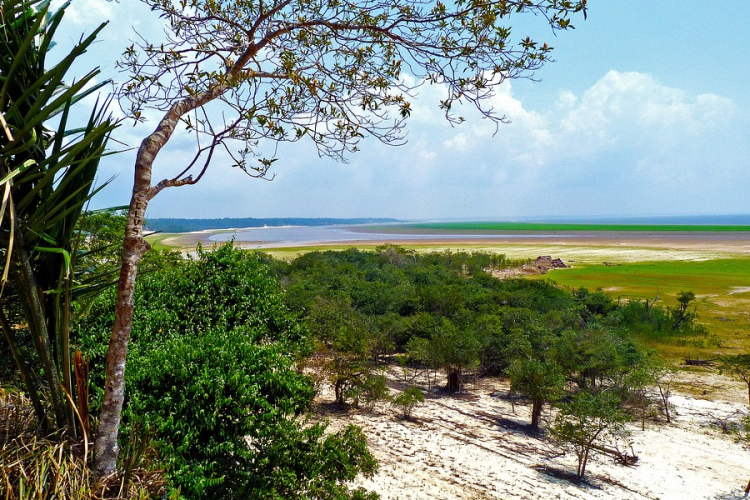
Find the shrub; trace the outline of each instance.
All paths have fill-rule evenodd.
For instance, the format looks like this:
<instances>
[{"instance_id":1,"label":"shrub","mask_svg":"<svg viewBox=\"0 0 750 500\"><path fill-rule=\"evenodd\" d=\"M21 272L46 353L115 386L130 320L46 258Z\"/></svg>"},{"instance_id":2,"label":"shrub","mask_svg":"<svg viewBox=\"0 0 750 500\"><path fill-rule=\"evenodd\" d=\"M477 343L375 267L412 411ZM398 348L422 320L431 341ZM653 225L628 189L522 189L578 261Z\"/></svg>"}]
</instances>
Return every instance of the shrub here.
<instances>
[{"instance_id":1,"label":"shrub","mask_svg":"<svg viewBox=\"0 0 750 500\"><path fill-rule=\"evenodd\" d=\"M376 498L365 491L350 491L346 484L360 473L372 474L377 464L367 450L365 437L354 427L334 434L326 432L326 423L309 424L305 417L313 397L313 383L298 370L302 358L312 350L309 334L296 315L285 306L279 288L268 268L257 256L225 245L213 252L199 251L198 258L140 278L137 286L133 338L126 377L127 397L123 418L127 435L134 423L142 420L152 433L166 466L169 477L187 499L282 498ZM102 297L79 324L80 345L91 348L93 380L102 381L103 352L97 349L111 328L112 297Z\"/></svg>"},{"instance_id":2,"label":"shrub","mask_svg":"<svg viewBox=\"0 0 750 500\"><path fill-rule=\"evenodd\" d=\"M360 393L360 399L368 409L372 409L377 401L385 401L389 399L389 390L387 384L386 377L382 375L371 375L366 378Z\"/></svg>"},{"instance_id":3,"label":"shrub","mask_svg":"<svg viewBox=\"0 0 750 500\"><path fill-rule=\"evenodd\" d=\"M424 395L419 387L415 386L411 386L399 395L394 398L391 403L399 412L401 417L406 419L411 418L412 412L417 406L425 401Z\"/></svg>"},{"instance_id":4,"label":"shrub","mask_svg":"<svg viewBox=\"0 0 750 500\"><path fill-rule=\"evenodd\" d=\"M373 473L375 461L367 450L364 436L351 429L323 438L325 424L306 425L300 417L308 408L312 394L310 379L293 370L292 360L278 344L258 344L253 341L257 337L252 330L236 329L230 332L211 330L200 336L174 337L158 347L134 349L129 379L130 400L126 414L129 419L142 414L155 433L172 478L187 498L322 498L326 486L346 492L343 482L353 479L359 472ZM321 491L317 494L309 493L316 488Z\"/></svg>"}]
</instances>

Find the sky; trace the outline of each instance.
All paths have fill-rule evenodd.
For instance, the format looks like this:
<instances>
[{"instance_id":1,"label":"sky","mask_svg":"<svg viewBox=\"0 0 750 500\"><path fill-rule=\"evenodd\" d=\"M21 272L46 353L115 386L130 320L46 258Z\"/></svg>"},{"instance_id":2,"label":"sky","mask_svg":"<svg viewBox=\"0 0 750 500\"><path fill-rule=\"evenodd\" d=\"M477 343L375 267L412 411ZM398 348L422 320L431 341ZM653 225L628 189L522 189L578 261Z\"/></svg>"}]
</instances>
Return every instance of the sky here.
<instances>
[{"instance_id":1,"label":"sky","mask_svg":"<svg viewBox=\"0 0 750 500\"><path fill-rule=\"evenodd\" d=\"M497 129L465 105L460 111L468 120L457 127L446 123L437 104L442 95L440 86L422 86L407 126L408 144L396 147L365 139L346 164L319 157L311 144L284 145L278 152L273 181L256 180L218 161L197 185L164 190L150 203L147 218L284 217L391 217L401 219L483 219L506 220L555 216L624 216L750 214L750 28L750 2L679 0L590 0L587 20L575 19L576 29L556 34L542 33L533 24L514 26L520 36L526 30L552 45L554 61L535 73L535 81L517 80L502 85L491 104L510 121ZM61 48L105 20L112 20L82 65L100 65L103 78L123 79L114 63L136 34L160 33L163 21L133 0L73 0L57 40ZM94 208L127 205L132 187L134 149L104 159L99 180L114 179L94 200ZM189 159L196 146L189 140L176 140L160 155L154 167L155 180L165 177ZM153 121L134 127L129 123L118 129L116 138L134 148L157 124Z\"/></svg>"}]
</instances>

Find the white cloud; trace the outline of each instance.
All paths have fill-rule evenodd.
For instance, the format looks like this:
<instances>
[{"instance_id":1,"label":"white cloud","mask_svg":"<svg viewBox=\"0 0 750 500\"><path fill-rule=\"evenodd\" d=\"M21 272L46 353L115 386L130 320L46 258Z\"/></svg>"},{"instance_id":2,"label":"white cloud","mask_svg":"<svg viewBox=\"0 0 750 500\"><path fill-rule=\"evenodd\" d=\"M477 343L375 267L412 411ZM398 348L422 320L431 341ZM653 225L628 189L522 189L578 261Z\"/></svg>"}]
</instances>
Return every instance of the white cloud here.
<instances>
[{"instance_id":1,"label":"white cloud","mask_svg":"<svg viewBox=\"0 0 750 500\"><path fill-rule=\"evenodd\" d=\"M113 18L114 8L113 2L102 0L73 0L65 11L65 20L73 23L79 26L87 26L93 23L99 23ZM56 0L52 2L52 10L60 8L65 2L65 0Z\"/></svg>"}]
</instances>

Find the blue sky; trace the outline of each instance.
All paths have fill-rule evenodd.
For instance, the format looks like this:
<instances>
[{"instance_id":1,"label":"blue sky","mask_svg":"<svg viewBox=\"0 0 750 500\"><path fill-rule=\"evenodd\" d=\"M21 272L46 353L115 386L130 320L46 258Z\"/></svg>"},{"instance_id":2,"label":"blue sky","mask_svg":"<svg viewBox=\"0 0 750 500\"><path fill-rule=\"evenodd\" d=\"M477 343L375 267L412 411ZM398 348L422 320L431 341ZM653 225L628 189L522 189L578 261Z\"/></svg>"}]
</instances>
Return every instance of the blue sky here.
<instances>
[{"instance_id":1,"label":"blue sky","mask_svg":"<svg viewBox=\"0 0 750 500\"><path fill-rule=\"evenodd\" d=\"M555 61L536 73L537 82L522 80L504 86L492 102L512 123L496 128L465 108L466 123L453 128L442 120L437 105L442 90L436 86L422 88L407 126L409 142L405 146L391 147L366 139L346 165L320 158L308 143L280 148L272 182L255 180L217 161L204 179L195 186L164 190L150 205L148 217L391 217L407 219L472 218L508 219L531 216L717 214L750 214L750 55L749 2L677 0L591 0L587 21L578 20L574 31L544 37L554 48ZM61 46L108 18L112 21L89 56L88 64L100 64L105 75L120 78L113 63L134 35L133 27L141 33L159 33L161 20L134 1L73 0L59 41ZM127 204L131 188L134 151L105 159L101 179L117 176L95 201L97 207ZM190 156L194 146L189 140L176 140L157 160L154 177L165 177ZM156 123L151 122L144 126L120 128L118 138L134 146ZM538 27L517 26L519 34Z\"/></svg>"}]
</instances>

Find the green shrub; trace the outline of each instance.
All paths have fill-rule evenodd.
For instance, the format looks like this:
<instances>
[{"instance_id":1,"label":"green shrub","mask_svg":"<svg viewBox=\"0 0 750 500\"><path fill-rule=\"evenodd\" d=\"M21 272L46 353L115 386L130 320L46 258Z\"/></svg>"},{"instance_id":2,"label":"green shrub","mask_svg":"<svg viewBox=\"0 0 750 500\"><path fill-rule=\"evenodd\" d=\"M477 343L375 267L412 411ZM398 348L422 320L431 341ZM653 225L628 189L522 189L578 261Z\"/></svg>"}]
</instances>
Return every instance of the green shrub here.
<instances>
[{"instance_id":1,"label":"green shrub","mask_svg":"<svg viewBox=\"0 0 750 500\"><path fill-rule=\"evenodd\" d=\"M306 418L314 392L311 380L297 369L299 361L312 350L309 334L296 315L285 306L277 283L266 265L257 256L225 245L213 252L199 251L198 258L140 278L137 285L132 344L126 375L127 389L123 421L127 434L135 423L143 421L153 435L174 487L179 487L183 496L192 500L249 498L270 499L378 498L373 494L348 488L347 483L361 473L372 474L377 466L360 431L354 427L332 434L326 431L326 422L311 424ZM103 377L103 349L112 324L112 296L102 296L78 324L79 342L92 356L92 379L100 384Z\"/></svg>"},{"instance_id":2,"label":"green shrub","mask_svg":"<svg viewBox=\"0 0 750 500\"><path fill-rule=\"evenodd\" d=\"M394 398L391 403L397 410L402 418L411 418L412 412L417 406L425 401L425 397L420 388L416 386L412 386Z\"/></svg>"},{"instance_id":3,"label":"green shrub","mask_svg":"<svg viewBox=\"0 0 750 500\"><path fill-rule=\"evenodd\" d=\"M293 361L280 345L254 342L257 335L248 330L236 329L230 332L209 329L204 335L175 337L158 346L144 349L139 346L133 349L128 380L130 398L125 418L143 415L155 433L172 479L189 499L217 498L324 498L329 488L346 493L343 482L351 480L360 472L372 473L376 464L368 451L363 435L351 429L323 438L324 424L306 425L300 417L308 409L312 393L310 380L293 369Z\"/></svg>"},{"instance_id":4,"label":"green shrub","mask_svg":"<svg viewBox=\"0 0 750 500\"><path fill-rule=\"evenodd\" d=\"M299 357L308 354L312 348L308 333L295 314L284 305L278 284L267 266L255 254L235 249L229 243L210 253L199 248L197 259L174 264L163 270L139 276L136 288L132 338L132 345L145 346L157 346L176 336L199 336L208 330L231 331L236 328L244 328L258 343L269 342L285 343L289 352L295 351ZM90 359L92 387L92 410L96 411L103 391L104 373L104 361L114 318L115 290L110 290L98 297L87 311L81 312L75 324L77 345Z\"/></svg>"},{"instance_id":5,"label":"green shrub","mask_svg":"<svg viewBox=\"0 0 750 500\"><path fill-rule=\"evenodd\" d=\"M382 375L370 375L365 380L360 392L360 399L367 409L372 409L377 401L385 401L389 399L389 389L388 389L386 377Z\"/></svg>"}]
</instances>

